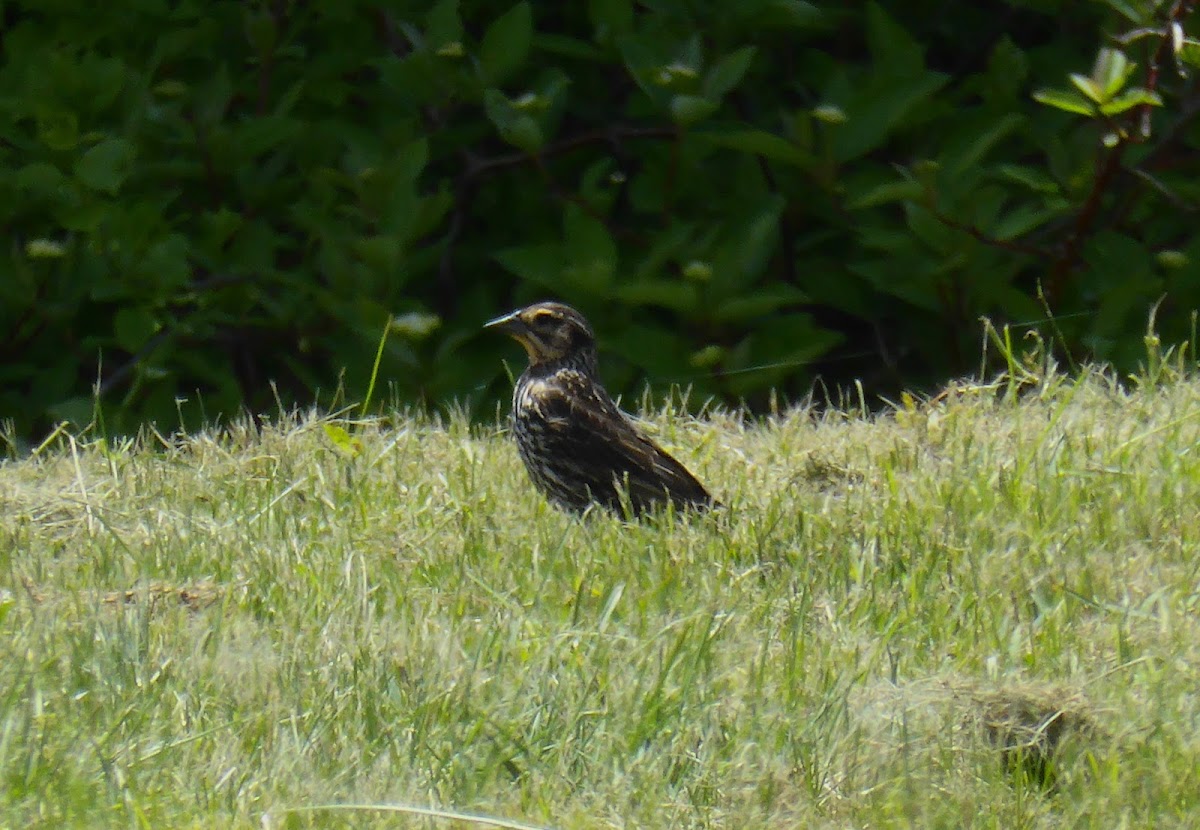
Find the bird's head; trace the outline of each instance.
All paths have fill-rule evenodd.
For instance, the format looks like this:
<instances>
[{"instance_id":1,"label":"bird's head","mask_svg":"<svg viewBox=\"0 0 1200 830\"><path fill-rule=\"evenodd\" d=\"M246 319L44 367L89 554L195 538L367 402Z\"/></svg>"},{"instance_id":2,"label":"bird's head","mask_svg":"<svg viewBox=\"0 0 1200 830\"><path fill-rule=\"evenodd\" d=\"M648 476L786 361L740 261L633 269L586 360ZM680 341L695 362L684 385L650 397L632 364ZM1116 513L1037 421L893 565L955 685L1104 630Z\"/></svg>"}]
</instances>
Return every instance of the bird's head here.
<instances>
[{"instance_id":1,"label":"bird's head","mask_svg":"<svg viewBox=\"0 0 1200 830\"><path fill-rule=\"evenodd\" d=\"M595 341L593 331L582 314L567 305L553 302L544 302L531 305L485 323L486 329L503 331L519 342L526 350L531 366L552 363L581 361L590 366L595 361Z\"/></svg>"}]
</instances>

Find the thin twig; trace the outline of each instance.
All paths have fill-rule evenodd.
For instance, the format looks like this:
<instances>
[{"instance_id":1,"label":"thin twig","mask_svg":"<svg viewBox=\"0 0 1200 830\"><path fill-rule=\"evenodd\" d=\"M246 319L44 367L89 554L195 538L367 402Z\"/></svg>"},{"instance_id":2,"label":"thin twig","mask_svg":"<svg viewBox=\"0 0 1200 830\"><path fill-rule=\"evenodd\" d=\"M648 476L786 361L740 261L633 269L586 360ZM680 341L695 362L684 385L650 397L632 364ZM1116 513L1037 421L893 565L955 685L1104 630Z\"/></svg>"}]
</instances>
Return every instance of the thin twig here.
<instances>
[{"instance_id":1,"label":"thin twig","mask_svg":"<svg viewBox=\"0 0 1200 830\"><path fill-rule=\"evenodd\" d=\"M1129 172L1161 190L1165 198L1177 205L1186 204L1180 197L1166 189L1149 171L1158 168L1162 156L1170 149L1178 146L1178 141L1183 132L1191 126L1200 111L1200 96L1193 95L1184 101L1180 109L1180 117L1168 128L1160 132L1159 141L1144 154L1136 167L1130 168ZM1130 188L1122 197L1118 205L1113 210L1108 226L1120 228L1137 203L1138 188ZM1195 210L1197 206L1190 205L1185 208L1190 211Z\"/></svg>"},{"instance_id":2,"label":"thin twig","mask_svg":"<svg viewBox=\"0 0 1200 830\"><path fill-rule=\"evenodd\" d=\"M410 45L401 33L394 14L389 11L380 9L375 11L375 17L389 51L396 57L402 59L407 57L411 51Z\"/></svg>"},{"instance_id":3,"label":"thin twig","mask_svg":"<svg viewBox=\"0 0 1200 830\"><path fill-rule=\"evenodd\" d=\"M1167 56L1168 50L1173 49L1173 30L1191 10L1194 0L1176 0L1169 13L1163 34L1148 64L1147 73L1146 89L1153 93L1157 90L1162 62ZM1141 105L1140 110L1141 129L1139 142L1147 140L1151 133L1151 116L1154 105L1148 102Z\"/></svg>"},{"instance_id":4,"label":"thin twig","mask_svg":"<svg viewBox=\"0 0 1200 830\"><path fill-rule=\"evenodd\" d=\"M675 129L667 127L644 127L617 126L599 130L591 131L552 143L542 148L537 155L544 158L560 155L594 143L619 143L626 140L643 139L670 139L676 135ZM470 178L480 177L498 169L534 163L535 156L524 151L500 156L473 160L463 175Z\"/></svg>"},{"instance_id":5,"label":"thin twig","mask_svg":"<svg viewBox=\"0 0 1200 830\"><path fill-rule=\"evenodd\" d=\"M1060 293L1068 275L1078 264L1079 255L1085 240L1092 230L1102 204L1104 196L1119 169L1126 151L1131 144L1144 142L1150 135L1150 120L1153 104L1141 104L1139 113L1141 128L1136 138L1124 130L1116 129L1117 143L1102 160L1090 190L1078 214L1074 225L1045 283L1047 300L1052 306ZM1194 0L1176 0L1169 13L1164 33L1148 63L1145 89L1155 93L1160 77L1160 66L1171 46L1171 30L1191 9Z\"/></svg>"},{"instance_id":6,"label":"thin twig","mask_svg":"<svg viewBox=\"0 0 1200 830\"><path fill-rule=\"evenodd\" d=\"M479 181L501 170L531 164L537 167L557 197L578 204L591 215L604 221L586 201L566 194L555 184L544 164L545 159L571 152L593 144L604 143L619 147L625 141L645 139L674 139L678 133L674 127L649 127L618 125L602 129L589 131L548 144L535 154L519 152L484 158L464 153L464 169L454 185L455 199L438 271L439 312L446 315L452 306L456 282L453 264L455 248L464 228Z\"/></svg>"},{"instance_id":7,"label":"thin twig","mask_svg":"<svg viewBox=\"0 0 1200 830\"><path fill-rule=\"evenodd\" d=\"M964 233L986 245L1011 252L1048 259L1053 257L1053 252L1048 248L1000 239L990 236L975 225L957 220L934 208L932 212L935 218L944 225Z\"/></svg>"}]
</instances>

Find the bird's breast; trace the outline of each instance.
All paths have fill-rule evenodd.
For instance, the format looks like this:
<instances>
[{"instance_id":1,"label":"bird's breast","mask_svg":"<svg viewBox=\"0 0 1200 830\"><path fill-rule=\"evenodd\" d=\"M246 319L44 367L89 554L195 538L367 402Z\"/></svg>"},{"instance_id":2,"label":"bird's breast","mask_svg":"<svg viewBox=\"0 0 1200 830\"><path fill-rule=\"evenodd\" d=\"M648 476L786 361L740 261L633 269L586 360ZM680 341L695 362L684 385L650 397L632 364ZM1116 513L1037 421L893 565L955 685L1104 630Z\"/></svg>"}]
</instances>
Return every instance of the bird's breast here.
<instances>
[{"instance_id":1,"label":"bird's breast","mask_svg":"<svg viewBox=\"0 0 1200 830\"><path fill-rule=\"evenodd\" d=\"M541 402L552 387L544 380L535 378L524 380L518 384L514 391L513 404L513 412L514 418L534 418L545 419L545 414Z\"/></svg>"}]
</instances>

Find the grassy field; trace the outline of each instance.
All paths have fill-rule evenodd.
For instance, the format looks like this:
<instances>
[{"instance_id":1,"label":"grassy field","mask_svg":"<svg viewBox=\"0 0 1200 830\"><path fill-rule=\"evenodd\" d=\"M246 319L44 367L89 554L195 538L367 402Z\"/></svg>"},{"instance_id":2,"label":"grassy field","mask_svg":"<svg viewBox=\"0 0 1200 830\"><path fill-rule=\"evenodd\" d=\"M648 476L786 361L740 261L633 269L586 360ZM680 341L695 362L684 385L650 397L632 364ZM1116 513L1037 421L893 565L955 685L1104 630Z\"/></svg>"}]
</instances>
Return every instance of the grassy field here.
<instances>
[{"instance_id":1,"label":"grassy field","mask_svg":"<svg viewBox=\"0 0 1200 830\"><path fill-rule=\"evenodd\" d=\"M1121 387L1095 372L1077 380L1046 376L1013 395L998 387L966 386L882 416L796 410L759 423L716 412L697 420L665 410L647 416L656 433L729 507L718 515L628 524L604 514L575 519L549 508L533 491L503 429L398 416L390 423L345 424L352 441L318 418L296 417L272 426L120 446L64 438L0 469L0 827L460 827L471 823L351 805L400 805L466 812L546 828L1181 828L1200 826L1200 381L1180 376Z\"/></svg>"}]
</instances>

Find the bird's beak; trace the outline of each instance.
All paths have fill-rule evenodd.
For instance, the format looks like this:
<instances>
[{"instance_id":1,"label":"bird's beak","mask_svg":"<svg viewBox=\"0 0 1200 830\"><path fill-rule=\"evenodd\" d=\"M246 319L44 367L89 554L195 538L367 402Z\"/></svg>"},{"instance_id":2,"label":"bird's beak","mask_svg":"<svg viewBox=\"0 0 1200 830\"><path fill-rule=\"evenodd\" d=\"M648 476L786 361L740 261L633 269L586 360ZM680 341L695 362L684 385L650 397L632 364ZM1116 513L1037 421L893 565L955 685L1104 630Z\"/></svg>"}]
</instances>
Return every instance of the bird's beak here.
<instances>
[{"instance_id":1,"label":"bird's beak","mask_svg":"<svg viewBox=\"0 0 1200 830\"><path fill-rule=\"evenodd\" d=\"M532 363L538 359L539 348L533 336L529 327L520 315L519 310L484 323L484 329L504 332L514 339L523 347Z\"/></svg>"},{"instance_id":2,"label":"bird's beak","mask_svg":"<svg viewBox=\"0 0 1200 830\"><path fill-rule=\"evenodd\" d=\"M484 324L483 329L502 331L519 340L523 340L523 335L528 332L528 328L517 312L512 313L495 318Z\"/></svg>"}]
</instances>

